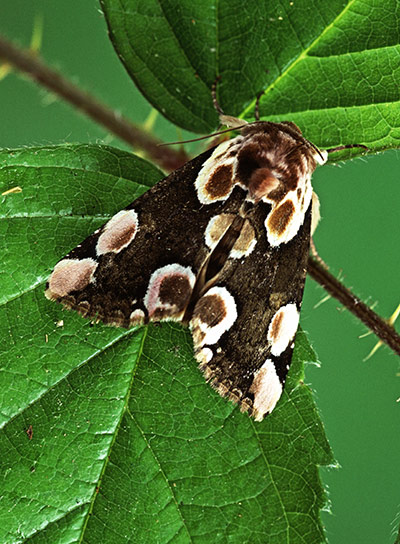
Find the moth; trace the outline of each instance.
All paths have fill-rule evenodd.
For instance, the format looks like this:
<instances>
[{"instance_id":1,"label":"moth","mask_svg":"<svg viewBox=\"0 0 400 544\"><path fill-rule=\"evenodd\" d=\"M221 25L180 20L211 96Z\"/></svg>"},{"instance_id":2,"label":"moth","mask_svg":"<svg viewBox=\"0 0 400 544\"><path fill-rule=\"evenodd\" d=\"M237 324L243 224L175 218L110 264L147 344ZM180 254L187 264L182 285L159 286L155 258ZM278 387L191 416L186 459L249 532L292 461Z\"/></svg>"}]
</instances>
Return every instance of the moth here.
<instances>
[{"instance_id":1,"label":"moth","mask_svg":"<svg viewBox=\"0 0 400 544\"><path fill-rule=\"evenodd\" d=\"M201 154L165 178L98 229L57 263L46 285L46 296L83 315L115 326L130 327L156 321L173 320L189 326L193 337L195 357L206 379L220 394L239 404L241 410L260 421L273 410L282 393L291 360L298 323L310 244L312 209L318 214L317 200L313 196L311 176L316 166L326 163L329 150L321 150L304 138L299 128L291 122L276 123L263 121L248 123L225 116L224 123L241 129L239 135Z\"/></svg>"}]
</instances>

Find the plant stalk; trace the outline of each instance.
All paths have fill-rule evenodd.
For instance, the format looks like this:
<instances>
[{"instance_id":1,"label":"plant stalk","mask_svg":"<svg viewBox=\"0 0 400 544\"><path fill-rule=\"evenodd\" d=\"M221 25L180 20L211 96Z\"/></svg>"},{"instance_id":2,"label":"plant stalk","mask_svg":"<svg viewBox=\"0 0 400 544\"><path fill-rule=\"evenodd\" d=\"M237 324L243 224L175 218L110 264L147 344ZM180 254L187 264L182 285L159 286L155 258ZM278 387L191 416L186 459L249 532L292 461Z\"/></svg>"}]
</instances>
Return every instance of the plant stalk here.
<instances>
[{"instance_id":1,"label":"plant stalk","mask_svg":"<svg viewBox=\"0 0 400 544\"><path fill-rule=\"evenodd\" d=\"M394 327L379 316L360 299L355 295L318 262L309 256L308 265L308 274L317 282L332 296L336 299L367 326L380 340L386 344L396 353L400 356L400 335L395 331Z\"/></svg>"},{"instance_id":2,"label":"plant stalk","mask_svg":"<svg viewBox=\"0 0 400 544\"><path fill-rule=\"evenodd\" d=\"M58 72L48 66L35 54L28 50L22 50L0 36L0 58L28 76L40 85L46 88L74 106L100 125L106 128L113 134L133 147L141 149L160 166L167 171L175 170L189 160L188 156L183 149L176 151L169 147L159 147L161 142L108 107L87 92L83 91L65 78Z\"/></svg>"}]
</instances>

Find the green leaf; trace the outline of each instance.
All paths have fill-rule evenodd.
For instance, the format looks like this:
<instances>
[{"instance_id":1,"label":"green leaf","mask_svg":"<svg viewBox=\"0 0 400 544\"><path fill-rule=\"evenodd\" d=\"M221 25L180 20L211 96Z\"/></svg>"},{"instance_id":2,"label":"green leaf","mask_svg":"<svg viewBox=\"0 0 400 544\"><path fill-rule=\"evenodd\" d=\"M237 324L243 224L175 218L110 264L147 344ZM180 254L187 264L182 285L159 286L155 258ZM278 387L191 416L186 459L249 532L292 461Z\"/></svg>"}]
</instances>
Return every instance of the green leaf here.
<instances>
[{"instance_id":1,"label":"green leaf","mask_svg":"<svg viewBox=\"0 0 400 544\"><path fill-rule=\"evenodd\" d=\"M332 0L328 2L305 0L267 2L230 0L194 2L190 0L171 1L101 0L113 44L132 79L152 104L168 118L182 127L195 132L210 132L217 124L217 116L211 100L211 86L219 74L222 78L218 90L221 105L226 113L253 119L256 95L264 90L260 110L262 117L271 120L291 120L298 124L310 140L320 147L330 147L342 144L362 143L376 151L399 146L400 138L400 16L397 0Z\"/></svg>"},{"instance_id":2,"label":"green leaf","mask_svg":"<svg viewBox=\"0 0 400 544\"><path fill-rule=\"evenodd\" d=\"M400 529L399 530L396 538L396 542L395 540L394 544L400 544Z\"/></svg>"},{"instance_id":3,"label":"green leaf","mask_svg":"<svg viewBox=\"0 0 400 544\"><path fill-rule=\"evenodd\" d=\"M0 303L4 303L43 282L48 276L53 264L65 254L65 248L73 248L89 233L106 222L114 211L123 207L139 196L162 176L161 172L150 164L127 153L111 148L86 145L23 149L1 153L1 165L0 194L15 187L22 187L22 192L4 196L0 212L0 218L4 220L0 224L0 235L4 241L2 245L3 257L0 275L2 286L0 293Z\"/></svg>"},{"instance_id":4,"label":"green leaf","mask_svg":"<svg viewBox=\"0 0 400 544\"><path fill-rule=\"evenodd\" d=\"M299 332L292 365L283 397L271 416L257 424L207 386L195 362L189 333L177 325L150 326L128 331L95 325L43 298L45 279L57 260L116 211L134 199L161 176L160 172L136 156L107 147L82 145L20 150L0 153L0 193L19 185L23 191L2 196L0 235L2 251L0 337L2 429L0 434L1 472L4 476L0 501L0 542L65 543L69 542L202 543L319 543L325 541L318 513L326 502L317 467L334 462L308 386L303 384L303 363L317 361L303 332Z\"/></svg>"}]
</instances>

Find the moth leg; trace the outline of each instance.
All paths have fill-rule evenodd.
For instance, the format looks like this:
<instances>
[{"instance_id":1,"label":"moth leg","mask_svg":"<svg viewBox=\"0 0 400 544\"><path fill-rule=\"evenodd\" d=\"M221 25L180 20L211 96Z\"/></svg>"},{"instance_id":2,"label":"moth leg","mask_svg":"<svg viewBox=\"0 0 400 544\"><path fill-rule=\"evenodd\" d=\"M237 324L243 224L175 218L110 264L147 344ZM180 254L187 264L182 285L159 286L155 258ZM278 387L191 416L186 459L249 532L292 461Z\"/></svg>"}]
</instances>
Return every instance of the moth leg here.
<instances>
[{"instance_id":1,"label":"moth leg","mask_svg":"<svg viewBox=\"0 0 400 544\"><path fill-rule=\"evenodd\" d=\"M243 127L243 125L247 124L247 121L233 117L225 114L221 107L217 98L217 94L216 92L218 83L221 79L221 76L217 76L217 77L212 85L211 92L213 103L215 109L219 115L219 118L221 125L226 126L233 129L236 128Z\"/></svg>"},{"instance_id":2,"label":"moth leg","mask_svg":"<svg viewBox=\"0 0 400 544\"><path fill-rule=\"evenodd\" d=\"M327 270L329 269L328 265L325 262L319 255L312 237L316 229L321 218L320 211L320 203L317 195L313 190L312 197L312 212L311 227L311 231L310 248L311 254L314 258L316 260Z\"/></svg>"},{"instance_id":3,"label":"moth leg","mask_svg":"<svg viewBox=\"0 0 400 544\"><path fill-rule=\"evenodd\" d=\"M327 270L329 269L328 265L325 262L319 255L314 242L312 238L310 240L310 248L311 254L316 261L318 262Z\"/></svg>"},{"instance_id":4,"label":"moth leg","mask_svg":"<svg viewBox=\"0 0 400 544\"><path fill-rule=\"evenodd\" d=\"M312 208L311 229L311 236L313 236L321 218L320 209L320 202L317 194L313 191L312 196Z\"/></svg>"}]
</instances>

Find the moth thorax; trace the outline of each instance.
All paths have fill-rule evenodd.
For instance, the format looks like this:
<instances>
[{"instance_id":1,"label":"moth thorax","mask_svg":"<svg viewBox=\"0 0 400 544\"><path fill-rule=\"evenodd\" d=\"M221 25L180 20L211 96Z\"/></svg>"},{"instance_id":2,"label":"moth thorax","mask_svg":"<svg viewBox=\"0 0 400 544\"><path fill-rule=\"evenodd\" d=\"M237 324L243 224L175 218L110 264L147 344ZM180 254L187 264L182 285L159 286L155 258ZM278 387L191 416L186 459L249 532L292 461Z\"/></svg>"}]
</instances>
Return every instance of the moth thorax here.
<instances>
[{"instance_id":1,"label":"moth thorax","mask_svg":"<svg viewBox=\"0 0 400 544\"><path fill-rule=\"evenodd\" d=\"M253 171L251 175L248 183L248 187L249 197L256 202L260 201L264 197L266 197L272 192L279 186L279 181L272 173L270 169L265 167L263 168L258 168Z\"/></svg>"}]
</instances>

